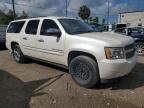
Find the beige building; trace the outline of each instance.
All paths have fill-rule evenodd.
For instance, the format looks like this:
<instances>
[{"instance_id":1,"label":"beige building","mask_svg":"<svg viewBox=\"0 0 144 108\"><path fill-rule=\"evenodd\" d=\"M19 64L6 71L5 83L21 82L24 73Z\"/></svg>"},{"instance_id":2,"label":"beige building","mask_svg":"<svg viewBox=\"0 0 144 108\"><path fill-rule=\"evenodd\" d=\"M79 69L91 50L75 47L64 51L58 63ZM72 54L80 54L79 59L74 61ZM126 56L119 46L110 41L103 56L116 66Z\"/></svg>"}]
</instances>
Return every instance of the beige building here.
<instances>
[{"instance_id":1,"label":"beige building","mask_svg":"<svg viewBox=\"0 0 144 108\"><path fill-rule=\"evenodd\" d=\"M128 28L129 27L142 26L144 26L144 11L139 11L135 12L130 12L120 13L119 16L118 20L118 24L126 24Z\"/></svg>"}]
</instances>

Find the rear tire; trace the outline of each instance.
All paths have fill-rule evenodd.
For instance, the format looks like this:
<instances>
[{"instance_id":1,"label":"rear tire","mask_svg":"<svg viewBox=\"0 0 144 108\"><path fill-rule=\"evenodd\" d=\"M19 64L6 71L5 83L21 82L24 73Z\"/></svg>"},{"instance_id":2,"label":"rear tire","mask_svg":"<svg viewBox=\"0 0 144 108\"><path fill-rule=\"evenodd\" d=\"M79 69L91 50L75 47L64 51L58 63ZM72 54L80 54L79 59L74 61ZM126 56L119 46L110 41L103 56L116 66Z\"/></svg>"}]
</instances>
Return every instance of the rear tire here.
<instances>
[{"instance_id":1,"label":"rear tire","mask_svg":"<svg viewBox=\"0 0 144 108\"><path fill-rule=\"evenodd\" d=\"M12 53L14 60L18 63L23 63L25 61L25 57L22 52L19 46L20 45L14 45L12 48Z\"/></svg>"},{"instance_id":2,"label":"rear tire","mask_svg":"<svg viewBox=\"0 0 144 108\"><path fill-rule=\"evenodd\" d=\"M70 62L69 69L71 75L73 80L79 85L86 88L90 88L96 85L99 81L100 80L98 68L96 61L89 57L85 56L80 56L76 57Z\"/></svg>"}]
</instances>

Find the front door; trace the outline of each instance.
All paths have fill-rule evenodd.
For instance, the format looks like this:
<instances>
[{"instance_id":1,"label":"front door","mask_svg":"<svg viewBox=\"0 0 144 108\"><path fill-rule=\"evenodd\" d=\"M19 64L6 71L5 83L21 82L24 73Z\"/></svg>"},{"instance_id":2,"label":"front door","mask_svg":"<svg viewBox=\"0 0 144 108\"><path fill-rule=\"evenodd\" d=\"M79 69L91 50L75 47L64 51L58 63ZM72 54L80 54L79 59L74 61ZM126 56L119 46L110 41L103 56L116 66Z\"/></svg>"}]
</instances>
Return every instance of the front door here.
<instances>
[{"instance_id":1,"label":"front door","mask_svg":"<svg viewBox=\"0 0 144 108\"><path fill-rule=\"evenodd\" d=\"M37 36L36 45L38 54L39 52L39 57L41 57L41 59L56 63L61 64L65 63L64 62L64 52L65 40L65 36L60 29L57 24L54 20L46 19L45 19L41 22L42 24L40 28L39 35Z\"/></svg>"}]
</instances>

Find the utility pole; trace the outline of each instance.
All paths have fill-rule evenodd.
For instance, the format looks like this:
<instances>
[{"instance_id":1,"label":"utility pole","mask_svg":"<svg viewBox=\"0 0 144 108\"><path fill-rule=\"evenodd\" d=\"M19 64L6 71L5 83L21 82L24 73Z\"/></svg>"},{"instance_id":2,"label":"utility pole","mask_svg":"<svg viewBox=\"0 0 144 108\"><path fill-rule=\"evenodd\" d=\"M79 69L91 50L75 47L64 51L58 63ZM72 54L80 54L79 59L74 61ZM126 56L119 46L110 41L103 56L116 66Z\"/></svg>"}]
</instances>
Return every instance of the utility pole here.
<instances>
[{"instance_id":1,"label":"utility pole","mask_svg":"<svg viewBox=\"0 0 144 108\"><path fill-rule=\"evenodd\" d=\"M110 15L110 0L108 0L108 6L107 19L107 25L109 25Z\"/></svg>"},{"instance_id":2,"label":"utility pole","mask_svg":"<svg viewBox=\"0 0 144 108\"><path fill-rule=\"evenodd\" d=\"M16 17L15 6L14 0L12 0L13 13L13 18L15 21Z\"/></svg>"},{"instance_id":3,"label":"utility pole","mask_svg":"<svg viewBox=\"0 0 144 108\"><path fill-rule=\"evenodd\" d=\"M126 6L127 6L126 9L127 7L127 12L129 12L129 2L128 0Z\"/></svg>"},{"instance_id":4,"label":"utility pole","mask_svg":"<svg viewBox=\"0 0 144 108\"><path fill-rule=\"evenodd\" d=\"M66 12L66 16L67 18L68 10L67 12L68 6L68 1L66 0L66 7L64 8L66 8L65 12L66 10L65 14Z\"/></svg>"},{"instance_id":5,"label":"utility pole","mask_svg":"<svg viewBox=\"0 0 144 108\"><path fill-rule=\"evenodd\" d=\"M110 17L110 0L108 0L108 5L107 18L107 27L109 31L109 27Z\"/></svg>"}]
</instances>

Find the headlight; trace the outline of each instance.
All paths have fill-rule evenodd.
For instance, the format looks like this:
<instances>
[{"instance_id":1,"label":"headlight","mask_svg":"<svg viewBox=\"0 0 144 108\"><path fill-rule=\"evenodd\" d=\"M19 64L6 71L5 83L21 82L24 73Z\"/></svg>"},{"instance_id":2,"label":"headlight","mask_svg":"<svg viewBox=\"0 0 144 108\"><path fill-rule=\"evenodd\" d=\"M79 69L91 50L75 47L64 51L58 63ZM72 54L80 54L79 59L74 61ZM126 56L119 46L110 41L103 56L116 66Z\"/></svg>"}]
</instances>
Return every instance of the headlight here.
<instances>
[{"instance_id":1,"label":"headlight","mask_svg":"<svg viewBox=\"0 0 144 108\"><path fill-rule=\"evenodd\" d=\"M124 59L125 57L125 52L124 48L105 48L105 54L107 59Z\"/></svg>"}]
</instances>

